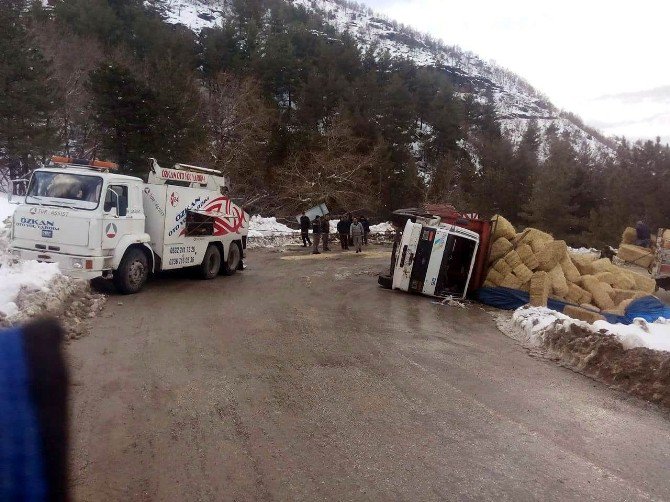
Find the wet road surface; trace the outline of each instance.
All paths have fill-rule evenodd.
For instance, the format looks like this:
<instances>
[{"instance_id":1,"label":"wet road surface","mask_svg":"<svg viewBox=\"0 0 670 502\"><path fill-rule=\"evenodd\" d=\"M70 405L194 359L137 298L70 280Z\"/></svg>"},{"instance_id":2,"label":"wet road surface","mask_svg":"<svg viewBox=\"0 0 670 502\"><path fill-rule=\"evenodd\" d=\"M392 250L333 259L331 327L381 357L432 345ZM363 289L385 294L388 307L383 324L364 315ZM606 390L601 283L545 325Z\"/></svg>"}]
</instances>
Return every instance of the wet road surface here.
<instances>
[{"instance_id":1,"label":"wet road surface","mask_svg":"<svg viewBox=\"0 0 670 502\"><path fill-rule=\"evenodd\" d=\"M300 252L249 251L247 271L205 282L179 274L154 280L143 293L130 297L112 296L90 335L67 346L72 367L72 486L76 500L626 500L670 499L670 420L657 410L546 360L530 357L520 345L498 332L489 314L475 304L464 309L434 304L431 300L378 288L375 274L387 266L388 254L375 247L368 255L305 256Z\"/></svg>"}]
</instances>

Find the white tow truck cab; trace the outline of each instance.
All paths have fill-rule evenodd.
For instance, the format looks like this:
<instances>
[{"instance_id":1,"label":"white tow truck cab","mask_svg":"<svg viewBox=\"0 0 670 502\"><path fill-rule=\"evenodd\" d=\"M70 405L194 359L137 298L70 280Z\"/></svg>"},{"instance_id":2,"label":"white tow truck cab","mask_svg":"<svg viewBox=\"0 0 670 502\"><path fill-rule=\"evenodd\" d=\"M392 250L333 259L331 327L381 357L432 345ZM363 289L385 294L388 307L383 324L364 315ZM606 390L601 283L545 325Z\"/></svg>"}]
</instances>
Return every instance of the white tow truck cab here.
<instances>
[{"instance_id":1,"label":"white tow truck cab","mask_svg":"<svg viewBox=\"0 0 670 502\"><path fill-rule=\"evenodd\" d=\"M466 296L478 253L480 237L476 232L457 226L441 224L439 218L428 220L416 218L416 222L407 220L400 242L394 247L394 260L392 264L391 288L403 291L435 297L444 297L462 298Z\"/></svg>"},{"instance_id":2,"label":"white tow truck cab","mask_svg":"<svg viewBox=\"0 0 670 502\"><path fill-rule=\"evenodd\" d=\"M12 221L10 249L16 259L58 263L62 272L75 277L90 279L99 277L112 278L118 290L125 294L137 292L142 288L150 273L165 270L198 266L203 277L210 280L220 273L230 275L242 267L242 260L248 232L248 215L228 198L228 181L220 172L183 164L176 164L173 169L163 168L152 158L147 184L140 178L110 172L116 165L98 161L87 163L55 156L53 165L35 170L30 179L24 200L15 210Z\"/></svg>"}]
</instances>

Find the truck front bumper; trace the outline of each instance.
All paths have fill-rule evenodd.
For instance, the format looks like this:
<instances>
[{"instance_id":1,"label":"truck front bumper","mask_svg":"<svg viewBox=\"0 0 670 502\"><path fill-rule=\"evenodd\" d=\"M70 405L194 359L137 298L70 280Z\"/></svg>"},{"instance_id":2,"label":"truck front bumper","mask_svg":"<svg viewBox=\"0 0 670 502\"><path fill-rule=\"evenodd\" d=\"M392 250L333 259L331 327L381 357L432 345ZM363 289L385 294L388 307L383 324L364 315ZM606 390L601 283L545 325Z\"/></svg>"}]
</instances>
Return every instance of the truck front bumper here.
<instances>
[{"instance_id":1,"label":"truck front bumper","mask_svg":"<svg viewBox=\"0 0 670 502\"><path fill-rule=\"evenodd\" d=\"M91 279L102 276L106 270L109 270L109 261L112 257L88 256L78 256L45 251L10 247L10 252L14 259L24 261L28 261L32 260L47 263L54 263L58 264L60 271L64 274L74 278L85 279Z\"/></svg>"}]
</instances>

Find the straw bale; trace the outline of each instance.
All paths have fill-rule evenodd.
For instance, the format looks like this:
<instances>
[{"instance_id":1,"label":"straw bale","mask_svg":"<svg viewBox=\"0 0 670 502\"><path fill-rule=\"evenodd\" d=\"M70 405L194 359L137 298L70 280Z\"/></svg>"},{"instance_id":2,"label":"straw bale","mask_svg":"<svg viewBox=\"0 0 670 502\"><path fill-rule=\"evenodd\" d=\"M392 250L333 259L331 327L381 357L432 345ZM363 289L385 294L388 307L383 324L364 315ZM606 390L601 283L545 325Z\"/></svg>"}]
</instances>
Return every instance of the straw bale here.
<instances>
[{"instance_id":1,"label":"straw bale","mask_svg":"<svg viewBox=\"0 0 670 502\"><path fill-rule=\"evenodd\" d=\"M523 281L513 273L510 273L505 276L501 282L499 286L514 289L520 289L523 283Z\"/></svg>"},{"instance_id":2,"label":"straw bale","mask_svg":"<svg viewBox=\"0 0 670 502\"><path fill-rule=\"evenodd\" d=\"M504 257L507 262L513 269L519 265L523 263L518 253L514 250L512 250Z\"/></svg>"},{"instance_id":3,"label":"straw bale","mask_svg":"<svg viewBox=\"0 0 670 502\"><path fill-rule=\"evenodd\" d=\"M615 304L619 304L622 302L630 300L632 301L641 297L648 296L643 292L634 290L618 289L614 289L611 296Z\"/></svg>"},{"instance_id":4,"label":"straw bale","mask_svg":"<svg viewBox=\"0 0 670 502\"><path fill-rule=\"evenodd\" d=\"M487 275L486 280L486 282L489 282L495 285L499 285L502 281L503 277L495 268L490 268Z\"/></svg>"},{"instance_id":5,"label":"straw bale","mask_svg":"<svg viewBox=\"0 0 670 502\"><path fill-rule=\"evenodd\" d=\"M542 271L540 272L535 272L532 277L530 283L530 304L534 306L547 306L549 292L551 285L549 276L547 272Z\"/></svg>"},{"instance_id":6,"label":"straw bale","mask_svg":"<svg viewBox=\"0 0 670 502\"><path fill-rule=\"evenodd\" d=\"M521 263L513 269L513 273L522 280L522 283L526 283L530 281L533 275L532 271L522 263Z\"/></svg>"},{"instance_id":7,"label":"straw bale","mask_svg":"<svg viewBox=\"0 0 670 502\"><path fill-rule=\"evenodd\" d=\"M571 259L569 253L566 253L560 261L560 265L562 269L567 280L571 282L575 282L579 280L581 273L574 264Z\"/></svg>"},{"instance_id":8,"label":"straw bale","mask_svg":"<svg viewBox=\"0 0 670 502\"><path fill-rule=\"evenodd\" d=\"M526 229L521 232L517 233L513 239L511 239L511 241L515 246L515 247L521 244L523 240L527 235L530 231L530 229Z\"/></svg>"},{"instance_id":9,"label":"straw bale","mask_svg":"<svg viewBox=\"0 0 670 502\"><path fill-rule=\"evenodd\" d=\"M599 320L605 320L605 318L600 314L577 306L567 305L564 309L563 313L568 316L575 319L590 323L593 323Z\"/></svg>"},{"instance_id":10,"label":"straw bale","mask_svg":"<svg viewBox=\"0 0 670 502\"><path fill-rule=\"evenodd\" d=\"M583 276L581 280L583 287L593 296L592 303L604 310L614 308L615 304L608 291L608 287L611 291L611 286L601 282L594 276Z\"/></svg>"},{"instance_id":11,"label":"straw bale","mask_svg":"<svg viewBox=\"0 0 670 502\"><path fill-rule=\"evenodd\" d=\"M488 288L492 288L496 287L496 285L488 280L485 280L483 284L483 287Z\"/></svg>"},{"instance_id":12,"label":"straw bale","mask_svg":"<svg viewBox=\"0 0 670 502\"><path fill-rule=\"evenodd\" d=\"M530 245L526 244L519 244L516 248L516 250L521 260L523 260L530 256L534 254Z\"/></svg>"},{"instance_id":13,"label":"straw bale","mask_svg":"<svg viewBox=\"0 0 670 502\"><path fill-rule=\"evenodd\" d=\"M539 262L535 254L531 254L526 258L521 261L529 268L529 269L534 271L535 270L539 267Z\"/></svg>"},{"instance_id":14,"label":"straw bale","mask_svg":"<svg viewBox=\"0 0 670 502\"><path fill-rule=\"evenodd\" d=\"M611 272L614 276L614 281L612 284L613 288L620 289L629 290L635 288L635 282L629 273L617 267L616 269Z\"/></svg>"},{"instance_id":15,"label":"straw bale","mask_svg":"<svg viewBox=\"0 0 670 502\"><path fill-rule=\"evenodd\" d=\"M618 304L618 308L620 309L624 309L623 310L625 314L626 309L630 306L631 302L632 304L635 300L635 298L632 298L624 300Z\"/></svg>"},{"instance_id":16,"label":"straw bale","mask_svg":"<svg viewBox=\"0 0 670 502\"><path fill-rule=\"evenodd\" d=\"M569 288L564 274L560 266L561 265L556 265L552 270L548 272L549 274L553 293L561 298L565 298L569 292Z\"/></svg>"},{"instance_id":17,"label":"straw bale","mask_svg":"<svg viewBox=\"0 0 670 502\"><path fill-rule=\"evenodd\" d=\"M635 244L635 243L637 239L637 233L636 229L631 227L627 227L624 231L622 235L621 243L624 244Z\"/></svg>"},{"instance_id":18,"label":"straw bale","mask_svg":"<svg viewBox=\"0 0 670 502\"><path fill-rule=\"evenodd\" d=\"M584 290L584 294L583 292L581 299L580 297L580 304L591 304L593 300L593 295L588 291ZM592 306L596 309L598 307Z\"/></svg>"},{"instance_id":19,"label":"straw bale","mask_svg":"<svg viewBox=\"0 0 670 502\"><path fill-rule=\"evenodd\" d=\"M662 235L663 240L670 240L670 229L665 229Z\"/></svg>"},{"instance_id":20,"label":"straw bale","mask_svg":"<svg viewBox=\"0 0 670 502\"><path fill-rule=\"evenodd\" d=\"M594 273L593 267L593 263L597 258L597 256L590 254L570 254L570 257L573 263L579 271L581 275L588 275Z\"/></svg>"},{"instance_id":21,"label":"straw bale","mask_svg":"<svg viewBox=\"0 0 670 502\"><path fill-rule=\"evenodd\" d=\"M656 281L649 275L645 275L635 272L629 271L629 276L634 280L635 284L634 289L647 293L652 294L656 291Z\"/></svg>"},{"instance_id":22,"label":"straw bale","mask_svg":"<svg viewBox=\"0 0 670 502\"><path fill-rule=\"evenodd\" d=\"M634 245L635 244L621 244L617 254L618 258L626 262L631 263L644 268L650 267L654 260L654 254L650 249Z\"/></svg>"},{"instance_id":23,"label":"straw bale","mask_svg":"<svg viewBox=\"0 0 670 502\"><path fill-rule=\"evenodd\" d=\"M568 287L569 291L565 298L570 302L576 304L582 303L582 299L588 294L588 292L576 284L569 282Z\"/></svg>"},{"instance_id":24,"label":"straw bale","mask_svg":"<svg viewBox=\"0 0 670 502\"><path fill-rule=\"evenodd\" d=\"M509 265L504 258L500 258L493 266L493 267L504 279L504 277L512 272L512 268Z\"/></svg>"},{"instance_id":25,"label":"straw bale","mask_svg":"<svg viewBox=\"0 0 670 502\"><path fill-rule=\"evenodd\" d=\"M600 272L593 275L598 278L601 282L604 282L608 284L613 285L615 281L615 274L612 272Z\"/></svg>"},{"instance_id":26,"label":"straw bale","mask_svg":"<svg viewBox=\"0 0 670 502\"><path fill-rule=\"evenodd\" d=\"M611 309L604 310L603 313L619 316L621 316L620 317L625 315L625 310L617 306Z\"/></svg>"},{"instance_id":27,"label":"straw bale","mask_svg":"<svg viewBox=\"0 0 670 502\"><path fill-rule=\"evenodd\" d=\"M493 235L493 239L496 240L503 237L509 240L514 239L516 232L512 224L504 217L499 215L495 215L492 219L492 221L496 221L495 228Z\"/></svg>"},{"instance_id":28,"label":"straw bale","mask_svg":"<svg viewBox=\"0 0 670 502\"><path fill-rule=\"evenodd\" d=\"M539 264L539 269L549 272L557 266L567 251L567 246L565 241L560 240L558 241L553 241L545 244L541 250L534 255L537 257Z\"/></svg>"},{"instance_id":29,"label":"straw bale","mask_svg":"<svg viewBox=\"0 0 670 502\"><path fill-rule=\"evenodd\" d=\"M519 242L522 243L529 244L535 253L539 252L545 245L554 240L552 236L546 233L536 229L530 228L525 231L523 236L520 238Z\"/></svg>"},{"instance_id":30,"label":"straw bale","mask_svg":"<svg viewBox=\"0 0 670 502\"><path fill-rule=\"evenodd\" d=\"M593 273L612 271L615 267L609 259L605 258L600 258L602 259L595 260L592 264Z\"/></svg>"},{"instance_id":31,"label":"straw bale","mask_svg":"<svg viewBox=\"0 0 670 502\"><path fill-rule=\"evenodd\" d=\"M588 303L583 303L579 305L583 309L595 312L601 312L601 310L597 307Z\"/></svg>"},{"instance_id":32,"label":"straw bale","mask_svg":"<svg viewBox=\"0 0 670 502\"><path fill-rule=\"evenodd\" d=\"M501 237L494 241L493 245L491 246L491 250L489 258L489 262L491 263L506 255L513 247L511 243L507 238Z\"/></svg>"}]
</instances>

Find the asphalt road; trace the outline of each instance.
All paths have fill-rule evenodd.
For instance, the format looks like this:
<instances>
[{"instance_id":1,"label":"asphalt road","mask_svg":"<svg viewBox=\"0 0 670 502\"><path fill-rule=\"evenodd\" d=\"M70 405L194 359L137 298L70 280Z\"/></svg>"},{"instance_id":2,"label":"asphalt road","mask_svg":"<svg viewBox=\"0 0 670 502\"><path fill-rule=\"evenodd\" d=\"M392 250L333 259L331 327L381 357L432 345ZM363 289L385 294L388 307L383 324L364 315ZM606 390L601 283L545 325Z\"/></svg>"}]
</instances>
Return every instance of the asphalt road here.
<instances>
[{"instance_id":1,"label":"asphalt road","mask_svg":"<svg viewBox=\"0 0 670 502\"><path fill-rule=\"evenodd\" d=\"M670 420L656 409L543 359L535 358L497 330L489 313L474 304L465 309L434 304L431 300L377 288L375 273L387 265L388 256L375 248L371 254L328 257L250 250L247 271L205 283L179 274L154 280L143 293L130 297L111 297L89 336L68 345L72 369L72 487L76 500L598 500L670 499Z\"/></svg>"}]
</instances>

